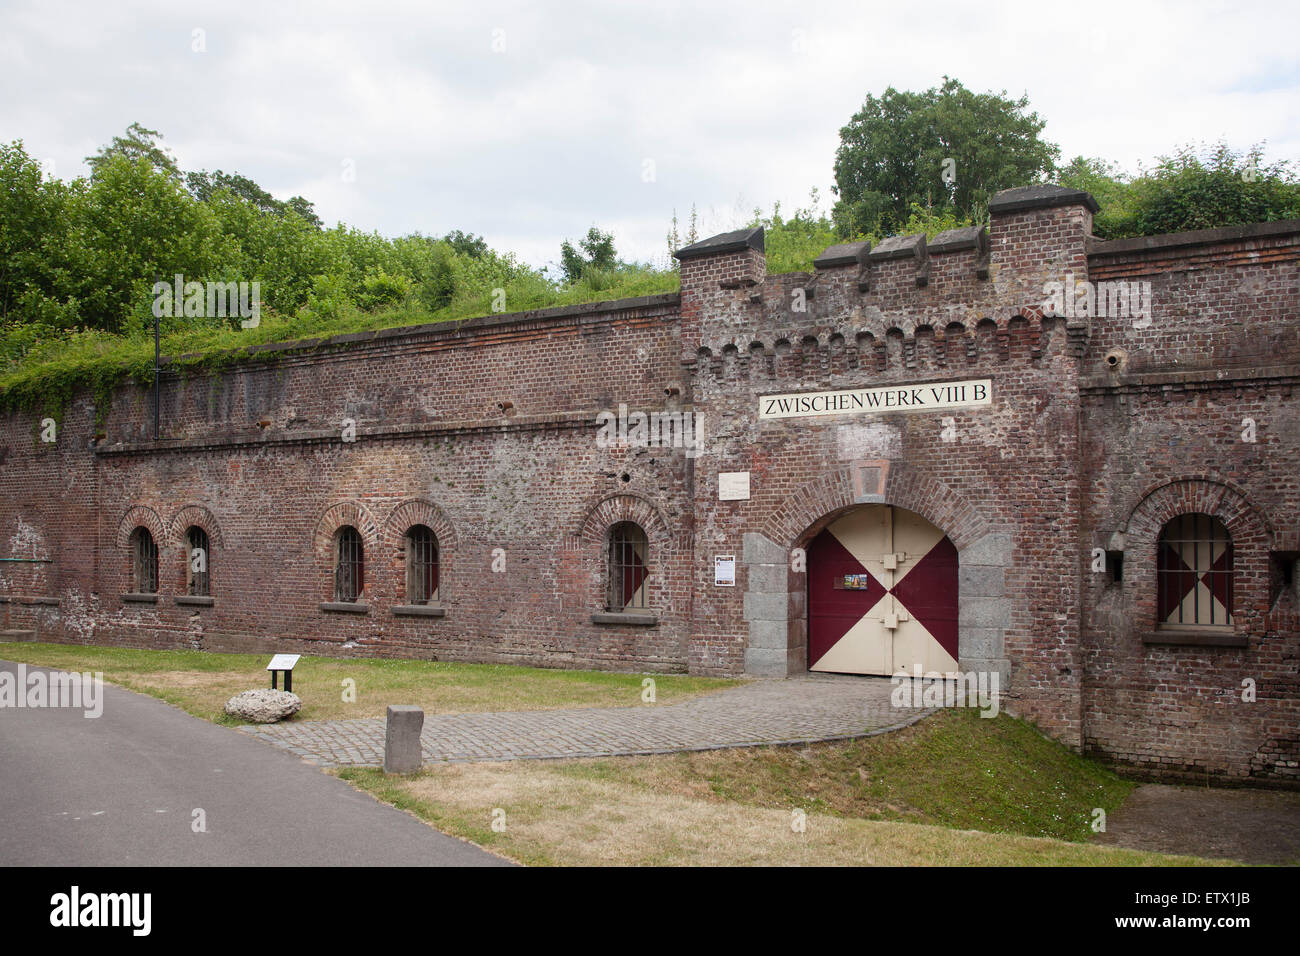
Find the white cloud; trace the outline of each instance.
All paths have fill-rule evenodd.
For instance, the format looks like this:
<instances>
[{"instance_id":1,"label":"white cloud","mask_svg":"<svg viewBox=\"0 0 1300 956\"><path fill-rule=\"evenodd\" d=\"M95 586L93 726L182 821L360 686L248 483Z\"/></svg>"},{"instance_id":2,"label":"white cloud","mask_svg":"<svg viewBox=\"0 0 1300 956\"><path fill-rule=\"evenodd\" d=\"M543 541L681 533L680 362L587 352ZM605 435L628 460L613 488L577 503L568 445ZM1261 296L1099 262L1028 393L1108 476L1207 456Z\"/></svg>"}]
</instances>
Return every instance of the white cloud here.
<instances>
[{"instance_id":1,"label":"white cloud","mask_svg":"<svg viewBox=\"0 0 1300 956\"><path fill-rule=\"evenodd\" d=\"M0 139L19 139L66 177L84 171L82 159L134 121L162 130L184 167L241 171L279 196L306 195L325 218L391 234L467 229L538 265L557 259L560 240L579 238L593 222L614 231L621 254L642 259L662 256L673 209L684 223L693 201L700 208L702 233L732 228L756 206L803 206L815 185L829 206L837 134L870 91L929 88L949 74L973 89L1026 93L1064 155L1102 156L1130 169L1189 141L1226 139L1238 149L1267 139L1269 159L1300 159L1300 76L1294 44L1300 11L1275 4L1097 2L1079 10L1037 3L868 5L850 0L812 5L582 2L567 5L335 2L292 5L209 3L181 11L159 0L104 5L17 0L0 11L0 52L6 63ZM194 29L203 29L206 52L191 50ZM341 177L344 160L354 161L355 182ZM644 161L654 161L655 181L643 181Z\"/></svg>"}]
</instances>

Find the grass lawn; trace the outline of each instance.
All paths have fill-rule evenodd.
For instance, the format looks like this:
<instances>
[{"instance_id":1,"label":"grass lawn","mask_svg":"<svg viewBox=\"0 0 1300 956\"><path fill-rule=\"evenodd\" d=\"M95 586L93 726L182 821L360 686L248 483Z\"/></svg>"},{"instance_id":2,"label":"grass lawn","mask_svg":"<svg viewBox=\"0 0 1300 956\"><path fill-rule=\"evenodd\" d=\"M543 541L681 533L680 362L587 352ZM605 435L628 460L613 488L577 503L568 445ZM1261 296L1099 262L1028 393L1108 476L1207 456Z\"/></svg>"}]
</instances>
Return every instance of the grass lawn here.
<instances>
[{"instance_id":1,"label":"grass lawn","mask_svg":"<svg viewBox=\"0 0 1300 956\"><path fill-rule=\"evenodd\" d=\"M388 704L413 704L431 713L622 706L640 706L644 675L480 664L382 659L348 659L302 656L293 673L293 690L304 702L294 721L382 717ZM271 655L221 654L197 651L145 650L74 645L0 642L0 659L78 671L103 672L104 680L166 701L198 717L229 725L240 723L221 712L225 702L239 691L270 686L270 676L264 669ZM674 675L654 675L657 704L676 702L740 683L733 680ZM355 681L355 703L343 700L346 680Z\"/></svg>"},{"instance_id":2,"label":"grass lawn","mask_svg":"<svg viewBox=\"0 0 1300 956\"><path fill-rule=\"evenodd\" d=\"M440 765L408 777L389 777L374 769L339 769L339 777L439 828L523 863L547 865L902 865L1164 865L1222 863L1097 845L1090 827L1097 807L1112 815L1136 786L1004 713L990 720L960 709L943 711L901 731L860 740L795 747L764 747L642 757ZM428 713L640 705L643 675L422 661L303 657L295 672L294 689L305 700L297 721L381 716L389 703L418 704ZM103 674L109 682L163 699L199 717L230 725L220 708L234 692L267 685L266 656L0 642L0 659ZM655 675L658 703L670 703L736 684L734 680ZM356 702L343 701L346 680L356 683Z\"/></svg>"},{"instance_id":3,"label":"grass lawn","mask_svg":"<svg viewBox=\"0 0 1300 956\"><path fill-rule=\"evenodd\" d=\"M411 812L440 829L468 839L519 862L544 865L1195 865L1213 862L1088 844L1093 808L1114 812L1134 786L1007 715L985 720L965 711L944 711L900 732L859 740L798 748L770 747L659 756L436 766L405 778L370 769L344 769L338 775L384 801ZM503 811L504 830L492 829L494 811ZM795 831L796 809L804 814L805 832Z\"/></svg>"}]
</instances>

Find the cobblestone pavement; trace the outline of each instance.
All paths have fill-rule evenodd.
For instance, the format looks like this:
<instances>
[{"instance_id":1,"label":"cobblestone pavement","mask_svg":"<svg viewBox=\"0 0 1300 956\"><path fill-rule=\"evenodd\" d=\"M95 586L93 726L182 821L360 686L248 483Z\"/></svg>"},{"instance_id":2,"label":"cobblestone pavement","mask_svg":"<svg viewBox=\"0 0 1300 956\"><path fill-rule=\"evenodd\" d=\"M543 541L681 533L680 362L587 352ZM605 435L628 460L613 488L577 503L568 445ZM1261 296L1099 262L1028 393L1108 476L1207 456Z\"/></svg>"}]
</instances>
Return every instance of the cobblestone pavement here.
<instances>
[{"instance_id":1,"label":"cobblestone pavement","mask_svg":"<svg viewBox=\"0 0 1300 956\"><path fill-rule=\"evenodd\" d=\"M675 704L641 704L629 707L426 715L421 736L425 763L630 755L841 739L898 729L928 715L929 710L892 708L890 701L891 684L888 679L811 674L791 679L758 680ZM241 730L324 766L382 766L385 729L384 718L242 726Z\"/></svg>"}]
</instances>

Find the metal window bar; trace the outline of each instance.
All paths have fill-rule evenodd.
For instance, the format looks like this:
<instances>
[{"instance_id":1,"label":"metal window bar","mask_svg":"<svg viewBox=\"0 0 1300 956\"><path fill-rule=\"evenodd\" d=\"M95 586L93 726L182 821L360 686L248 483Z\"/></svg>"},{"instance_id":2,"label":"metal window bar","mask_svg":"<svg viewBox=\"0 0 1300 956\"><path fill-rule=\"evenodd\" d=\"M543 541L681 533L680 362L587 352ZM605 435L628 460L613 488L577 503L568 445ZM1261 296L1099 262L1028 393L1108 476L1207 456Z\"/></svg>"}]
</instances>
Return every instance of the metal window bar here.
<instances>
[{"instance_id":1,"label":"metal window bar","mask_svg":"<svg viewBox=\"0 0 1300 956\"><path fill-rule=\"evenodd\" d=\"M1158 567L1159 607L1168 608L1177 600L1177 624L1224 626L1232 623L1234 583L1232 543L1225 527L1220 520L1211 515L1193 513L1178 516L1167 524L1161 536L1161 544L1178 555L1179 565L1170 568L1162 557ZM1223 590L1222 612L1216 609L1217 602L1212 598L1204 602L1200 601L1200 586L1192 587L1192 606L1188 615L1181 579L1190 572L1198 583L1204 580L1212 597L1218 584ZM1215 554L1221 545L1225 556L1222 569L1215 570Z\"/></svg>"},{"instance_id":2,"label":"metal window bar","mask_svg":"<svg viewBox=\"0 0 1300 956\"><path fill-rule=\"evenodd\" d=\"M335 599L340 602L356 602L362 593L364 585L364 547L359 533L355 528L347 527L340 530L337 539L337 555L335 589Z\"/></svg>"},{"instance_id":3,"label":"metal window bar","mask_svg":"<svg viewBox=\"0 0 1300 956\"><path fill-rule=\"evenodd\" d=\"M420 605L436 603L438 599L439 579L438 551L436 537L428 527L420 525L412 528L407 534L407 599L409 604Z\"/></svg>"},{"instance_id":4,"label":"metal window bar","mask_svg":"<svg viewBox=\"0 0 1300 956\"><path fill-rule=\"evenodd\" d=\"M156 544L150 532L144 528L137 528L133 535L134 539L133 558L134 583L139 593L153 594L158 591L158 553Z\"/></svg>"},{"instance_id":5,"label":"metal window bar","mask_svg":"<svg viewBox=\"0 0 1300 956\"><path fill-rule=\"evenodd\" d=\"M187 593L192 596L210 596L210 554L209 539L205 530L194 525L187 533Z\"/></svg>"},{"instance_id":6,"label":"metal window bar","mask_svg":"<svg viewBox=\"0 0 1300 956\"><path fill-rule=\"evenodd\" d=\"M1205 515L1208 535L1208 551L1206 555L1205 567L1210 576L1210 584L1212 589L1214 582L1213 573L1214 556L1215 550L1214 529L1213 522ZM1202 617L1199 605L1200 588L1196 588L1197 602L1196 618L1199 623ZM1211 598L1208 602L1209 609L1210 624L1214 624L1214 602ZM1199 529L1201 515L1196 515L1193 519L1194 528ZM1198 571L1200 565L1198 560Z\"/></svg>"},{"instance_id":7,"label":"metal window bar","mask_svg":"<svg viewBox=\"0 0 1300 956\"><path fill-rule=\"evenodd\" d=\"M620 611L631 609L643 609L647 606L645 582L648 577L648 570L646 566L646 539L641 527L631 522L622 522L611 529L609 559L609 586L608 611Z\"/></svg>"}]
</instances>

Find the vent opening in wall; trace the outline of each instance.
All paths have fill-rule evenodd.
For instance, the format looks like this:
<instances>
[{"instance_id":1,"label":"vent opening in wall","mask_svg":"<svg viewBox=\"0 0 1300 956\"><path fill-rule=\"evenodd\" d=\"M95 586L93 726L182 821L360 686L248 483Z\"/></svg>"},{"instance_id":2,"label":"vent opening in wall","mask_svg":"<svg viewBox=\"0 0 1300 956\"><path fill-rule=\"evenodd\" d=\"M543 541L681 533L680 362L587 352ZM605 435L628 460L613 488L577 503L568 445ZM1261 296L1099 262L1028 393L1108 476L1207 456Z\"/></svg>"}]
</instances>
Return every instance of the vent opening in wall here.
<instances>
[{"instance_id":1,"label":"vent opening in wall","mask_svg":"<svg viewBox=\"0 0 1300 956\"><path fill-rule=\"evenodd\" d=\"M1269 600L1270 608L1274 608L1284 595L1290 594L1300 600L1300 594L1296 590L1296 567L1300 555L1291 551L1272 551L1270 555L1270 589Z\"/></svg>"}]
</instances>

